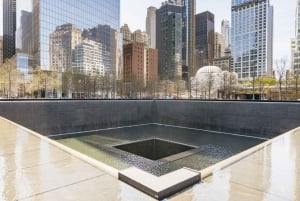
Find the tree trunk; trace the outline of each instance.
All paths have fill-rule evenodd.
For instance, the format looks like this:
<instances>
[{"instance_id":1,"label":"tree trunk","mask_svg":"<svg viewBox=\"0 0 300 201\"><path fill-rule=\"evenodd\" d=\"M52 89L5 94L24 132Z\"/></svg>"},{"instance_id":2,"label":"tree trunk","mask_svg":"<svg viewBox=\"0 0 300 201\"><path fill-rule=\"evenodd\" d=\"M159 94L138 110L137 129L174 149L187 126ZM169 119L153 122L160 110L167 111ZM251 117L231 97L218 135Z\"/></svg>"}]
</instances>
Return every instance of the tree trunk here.
<instances>
[{"instance_id":1,"label":"tree trunk","mask_svg":"<svg viewBox=\"0 0 300 201\"><path fill-rule=\"evenodd\" d=\"M285 100L288 100L288 81L286 77L286 88L285 92L286 90L285 96Z\"/></svg>"},{"instance_id":2,"label":"tree trunk","mask_svg":"<svg viewBox=\"0 0 300 201\"><path fill-rule=\"evenodd\" d=\"M281 102L282 100L282 81L280 77L279 82L279 86L280 84L279 91L279 96Z\"/></svg>"},{"instance_id":3,"label":"tree trunk","mask_svg":"<svg viewBox=\"0 0 300 201\"><path fill-rule=\"evenodd\" d=\"M253 94L251 95L253 95L252 100L255 100L255 79L253 75L252 82L252 90Z\"/></svg>"},{"instance_id":4,"label":"tree trunk","mask_svg":"<svg viewBox=\"0 0 300 201\"><path fill-rule=\"evenodd\" d=\"M299 77L297 73L296 80L296 100L298 100L298 86L299 82L298 84L299 80Z\"/></svg>"},{"instance_id":5,"label":"tree trunk","mask_svg":"<svg viewBox=\"0 0 300 201\"><path fill-rule=\"evenodd\" d=\"M10 100L11 96L11 87L12 83L11 76L11 72L9 72L9 84L8 97Z\"/></svg>"}]
</instances>

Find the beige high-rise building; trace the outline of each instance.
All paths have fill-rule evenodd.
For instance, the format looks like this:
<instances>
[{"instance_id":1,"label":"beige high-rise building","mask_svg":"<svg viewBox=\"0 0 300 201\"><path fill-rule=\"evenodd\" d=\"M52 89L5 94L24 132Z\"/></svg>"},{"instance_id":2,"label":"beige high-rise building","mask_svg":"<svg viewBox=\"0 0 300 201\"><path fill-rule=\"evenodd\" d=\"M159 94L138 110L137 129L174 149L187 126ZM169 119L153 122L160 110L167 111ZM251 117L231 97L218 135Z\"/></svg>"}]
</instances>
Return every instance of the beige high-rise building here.
<instances>
[{"instance_id":1,"label":"beige high-rise building","mask_svg":"<svg viewBox=\"0 0 300 201\"><path fill-rule=\"evenodd\" d=\"M147 46L149 46L149 37L147 33L143 31L139 30L139 29L133 32L132 32L127 24L125 24L121 27L121 31L123 38L123 45L125 45L129 44L133 42L143 43Z\"/></svg>"},{"instance_id":2,"label":"beige high-rise building","mask_svg":"<svg viewBox=\"0 0 300 201\"><path fill-rule=\"evenodd\" d=\"M222 20L221 27L221 33L224 39L225 47L225 48L229 48L230 46L230 24L229 20Z\"/></svg>"},{"instance_id":3,"label":"beige high-rise building","mask_svg":"<svg viewBox=\"0 0 300 201\"><path fill-rule=\"evenodd\" d=\"M215 49L214 58L219 58L224 57L225 47L225 42L224 38L222 34L216 32L215 35L215 46L214 51Z\"/></svg>"},{"instance_id":4,"label":"beige high-rise building","mask_svg":"<svg viewBox=\"0 0 300 201\"><path fill-rule=\"evenodd\" d=\"M218 67L222 69L222 71L226 71L231 72L233 62L230 49L229 48L225 48L224 56L217 58L214 59L214 63L213 65Z\"/></svg>"},{"instance_id":5,"label":"beige high-rise building","mask_svg":"<svg viewBox=\"0 0 300 201\"><path fill-rule=\"evenodd\" d=\"M4 37L0 36L0 64L4 63L3 62L3 38Z\"/></svg>"},{"instance_id":6,"label":"beige high-rise building","mask_svg":"<svg viewBox=\"0 0 300 201\"><path fill-rule=\"evenodd\" d=\"M147 33L143 31L139 30L136 30L136 31L132 33L132 40L135 42L144 43L147 47L149 44L149 38Z\"/></svg>"},{"instance_id":7,"label":"beige high-rise building","mask_svg":"<svg viewBox=\"0 0 300 201\"><path fill-rule=\"evenodd\" d=\"M82 31L74 25L70 24L63 24L65 25L58 26L54 32L50 34L50 69L56 71L60 72L64 72L72 68L72 60L75 48L76 45L82 42Z\"/></svg>"},{"instance_id":8,"label":"beige high-rise building","mask_svg":"<svg viewBox=\"0 0 300 201\"><path fill-rule=\"evenodd\" d=\"M121 30L120 28L123 38L123 45L125 45L129 44L132 40L131 36L132 37L131 33L132 34L130 29L128 25L126 24L124 24L121 28Z\"/></svg>"},{"instance_id":9,"label":"beige high-rise building","mask_svg":"<svg viewBox=\"0 0 300 201\"><path fill-rule=\"evenodd\" d=\"M146 33L148 34L149 38L149 47L155 49L156 47L156 12L157 8L153 7L149 7L147 10L146 27Z\"/></svg>"}]
</instances>

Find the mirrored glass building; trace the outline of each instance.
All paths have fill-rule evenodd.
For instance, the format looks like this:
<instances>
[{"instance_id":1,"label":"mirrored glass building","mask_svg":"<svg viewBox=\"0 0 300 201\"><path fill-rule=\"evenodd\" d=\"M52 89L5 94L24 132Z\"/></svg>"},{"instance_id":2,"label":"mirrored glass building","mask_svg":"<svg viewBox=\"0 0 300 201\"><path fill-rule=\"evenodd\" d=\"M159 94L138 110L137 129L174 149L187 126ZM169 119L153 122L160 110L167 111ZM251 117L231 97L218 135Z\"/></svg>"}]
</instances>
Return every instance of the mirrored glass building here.
<instances>
[{"instance_id":1,"label":"mirrored glass building","mask_svg":"<svg viewBox=\"0 0 300 201\"><path fill-rule=\"evenodd\" d=\"M291 48L291 67L294 73L299 74L300 74L300 9L299 11L300 5L300 0L297 0L295 25L295 30L296 30L295 34L295 38L292 39Z\"/></svg>"},{"instance_id":2,"label":"mirrored glass building","mask_svg":"<svg viewBox=\"0 0 300 201\"><path fill-rule=\"evenodd\" d=\"M175 80L182 79L187 81L191 77L195 74L194 66L195 32L195 18L196 0L169 0L164 2L163 2L161 7L156 10L156 47L159 51L159 71L160 79L166 79Z\"/></svg>"},{"instance_id":3,"label":"mirrored glass building","mask_svg":"<svg viewBox=\"0 0 300 201\"><path fill-rule=\"evenodd\" d=\"M232 0L232 37L231 43L233 62L233 71L237 73L239 78L257 77L264 75L272 76L273 54L273 6L271 6L269 0Z\"/></svg>"},{"instance_id":4,"label":"mirrored glass building","mask_svg":"<svg viewBox=\"0 0 300 201\"><path fill-rule=\"evenodd\" d=\"M3 50L6 50L2 52L3 60L4 61L12 57L15 55L15 44L16 20L16 0L3 0Z\"/></svg>"},{"instance_id":5,"label":"mirrored glass building","mask_svg":"<svg viewBox=\"0 0 300 201\"><path fill-rule=\"evenodd\" d=\"M118 48L121 42L119 39L118 31L120 24L120 0L101 1L91 0L17 0L17 44L16 42L17 53L22 53L23 58L26 54L33 67L39 66L43 69L64 72L71 70L77 70L81 72L86 72L86 74L103 74L103 72L111 74L118 75L120 70L118 58L121 57L121 52ZM100 68L95 70L95 66ZM94 69L90 73L89 69Z\"/></svg>"}]
</instances>

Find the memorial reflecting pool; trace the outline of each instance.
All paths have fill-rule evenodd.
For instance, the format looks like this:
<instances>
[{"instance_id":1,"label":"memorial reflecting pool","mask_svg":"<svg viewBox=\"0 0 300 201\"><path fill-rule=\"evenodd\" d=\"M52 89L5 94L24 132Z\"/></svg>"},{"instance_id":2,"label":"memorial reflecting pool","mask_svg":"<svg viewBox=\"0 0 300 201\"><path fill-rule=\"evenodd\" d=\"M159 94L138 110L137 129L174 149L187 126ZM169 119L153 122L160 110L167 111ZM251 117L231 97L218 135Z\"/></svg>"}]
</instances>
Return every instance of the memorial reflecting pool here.
<instances>
[{"instance_id":1,"label":"memorial reflecting pool","mask_svg":"<svg viewBox=\"0 0 300 201\"><path fill-rule=\"evenodd\" d=\"M253 138L200 130L151 124L152 125L146 125L105 130L89 133L85 133L73 135L68 134L59 137L58 142L96 159L113 167L120 170L133 166L137 167L158 176L174 171L183 167L187 167L192 169L199 170L203 169L263 142L263 139ZM159 157L156 156L158 153Z\"/></svg>"}]
</instances>

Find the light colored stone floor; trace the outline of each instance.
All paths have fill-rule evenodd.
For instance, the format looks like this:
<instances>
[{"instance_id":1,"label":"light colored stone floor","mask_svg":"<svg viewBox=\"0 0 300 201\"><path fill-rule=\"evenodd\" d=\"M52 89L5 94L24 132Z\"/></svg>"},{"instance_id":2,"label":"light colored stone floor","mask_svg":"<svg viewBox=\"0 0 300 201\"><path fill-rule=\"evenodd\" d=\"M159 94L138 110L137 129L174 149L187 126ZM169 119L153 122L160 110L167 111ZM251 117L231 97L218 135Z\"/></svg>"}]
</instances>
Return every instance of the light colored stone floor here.
<instances>
[{"instance_id":1,"label":"light colored stone floor","mask_svg":"<svg viewBox=\"0 0 300 201\"><path fill-rule=\"evenodd\" d=\"M79 159L44 140L32 134L28 131L5 120L0 117L0 200L6 201L17 200L28 200L32 201L41 200L45 201L52 200L99 201L97 200L111 201L118 200L127 201L153 200L153 199L131 187L121 182L86 162ZM271 145L240 161L223 170L217 172L212 176L206 179L202 182L166 200L175 201L249 201L295 201L300 200L300 130L295 130L275 139Z\"/></svg>"},{"instance_id":2,"label":"light colored stone floor","mask_svg":"<svg viewBox=\"0 0 300 201\"><path fill-rule=\"evenodd\" d=\"M110 201L119 200L153 200L153 199L113 177L85 162L58 148L53 145L21 128L14 125L1 118L0 119L0 201L27 200L41 200L45 201L60 200L91 201L106 200Z\"/></svg>"},{"instance_id":3,"label":"light colored stone floor","mask_svg":"<svg viewBox=\"0 0 300 201\"><path fill-rule=\"evenodd\" d=\"M203 183L196 185L170 198L171 201L185 201L189 200L214 201L300 201L300 129L296 129L275 139L272 144L225 169L217 172L212 176L204 180Z\"/></svg>"}]
</instances>

